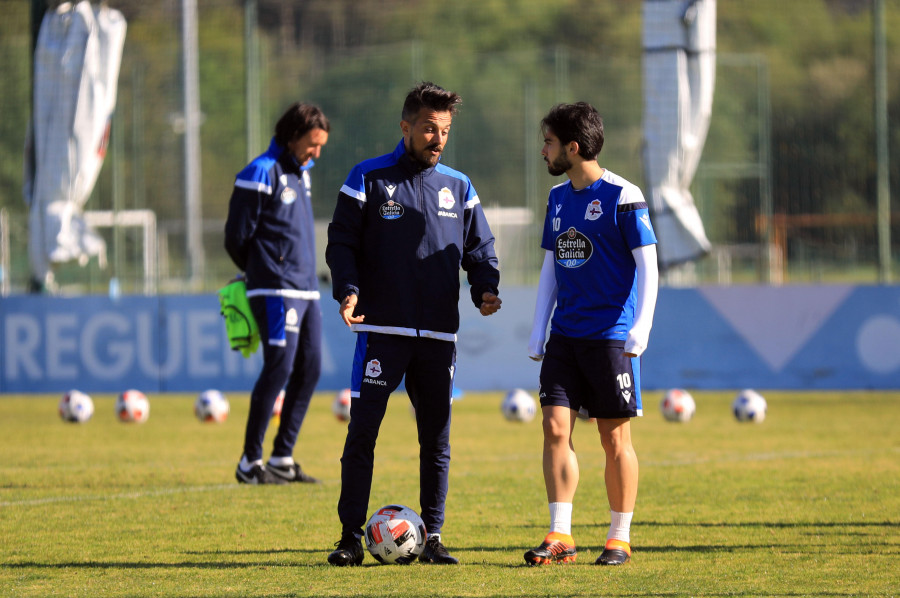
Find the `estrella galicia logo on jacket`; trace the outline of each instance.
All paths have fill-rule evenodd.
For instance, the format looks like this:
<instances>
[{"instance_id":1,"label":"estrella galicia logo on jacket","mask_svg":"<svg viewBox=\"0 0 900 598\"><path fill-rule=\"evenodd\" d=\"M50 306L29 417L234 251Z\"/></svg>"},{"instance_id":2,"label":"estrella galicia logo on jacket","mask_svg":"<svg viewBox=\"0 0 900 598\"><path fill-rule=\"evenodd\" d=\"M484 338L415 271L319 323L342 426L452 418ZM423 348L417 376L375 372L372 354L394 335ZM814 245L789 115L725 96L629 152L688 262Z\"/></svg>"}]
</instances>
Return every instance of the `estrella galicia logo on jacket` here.
<instances>
[{"instance_id":1,"label":"estrella galicia logo on jacket","mask_svg":"<svg viewBox=\"0 0 900 598\"><path fill-rule=\"evenodd\" d=\"M438 215L443 217L458 218L457 212L449 211L453 208L456 202L451 190L444 186L438 193L438 202L439 206Z\"/></svg>"},{"instance_id":2,"label":"estrella galicia logo on jacket","mask_svg":"<svg viewBox=\"0 0 900 598\"><path fill-rule=\"evenodd\" d=\"M403 206L392 199L380 206L379 211L382 218L388 220L393 220L398 219L403 216L404 210Z\"/></svg>"},{"instance_id":3,"label":"estrella galicia logo on jacket","mask_svg":"<svg viewBox=\"0 0 900 598\"><path fill-rule=\"evenodd\" d=\"M565 232L561 234L556 238L555 251L555 256L557 263L566 268L575 268L579 267L588 261L592 255L593 249L591 242L586 236L578 231L573 226Z\"/></svg>"},{"instance_id":4,"label":"estrella galicia logo on jacket","mask_svg":"<svg viewBox=\"0 0 900 598\"><path fill-rule=\"evenodd\" d=\"M293 203L297 198L297 194L295 190L289 187L283 189L280 200L281 199L282 203L289 205Z\"/></svg>"},{"instance_id":5,"label":"estrella galicia logo on jacket","mask_svg":"<svg viewBox=\"0 0 900 598\"><path fill-rule=\"evenodd\" d=\"M603 213L600 201L596 199L588 204L585 215L585 219L590 221L597 220Z\"/></svg>"},{"instance_id":6,"label":"estrella galicia logo on jacket","mask_svg":"<svg viewBox=\"0 0 900 598\"><path fill-rule=\"evenodd\" d=\"M298 318L297 312L295 308L290 308L285 315L285 331L293 333L299 333Z\"/></svg>"},{"instance_id":7,"label":"estrella galicia logo on jacket","mask_svg":"<svg viewBox=\"0 0 900 598\"><path fill-rule=\"evenodd\" d=\"M379 359L371 359L366 365L365 372L365 376L362 383L384 386L387 386L387 381L376 379L381 375L382 371L381 365Z\"/></svg>"}]
</instances>

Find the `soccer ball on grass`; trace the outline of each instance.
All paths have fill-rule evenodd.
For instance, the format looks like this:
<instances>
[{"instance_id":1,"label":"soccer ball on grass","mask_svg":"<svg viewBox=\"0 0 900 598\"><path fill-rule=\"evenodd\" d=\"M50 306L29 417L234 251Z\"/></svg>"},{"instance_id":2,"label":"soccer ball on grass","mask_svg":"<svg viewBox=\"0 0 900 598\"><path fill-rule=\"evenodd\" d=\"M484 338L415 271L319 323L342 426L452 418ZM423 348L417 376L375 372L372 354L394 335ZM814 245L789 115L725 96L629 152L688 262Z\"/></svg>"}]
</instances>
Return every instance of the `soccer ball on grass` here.
<instances>
[{"instance_id":1,"label":"soccer ball on grass","mask_svg":"<svg viewBox=\"0 0 900 598\"><path fill-rule=\"evenodd\" d=\"M149 402L146 396L140 390L129 389L118 395L115 404L115 411L119 420L125 422L143 423L149 418Z\"/></svg>"},{"instance_id":2,"label":"soccer ball on grass","mask_svg":"<svg viewBox=\"0 0 900 598\"><path fill-rule=\"evenodd\" d=\"M411 508L401 505L388 505L379 509L370 517L365 527L365 540L366 546L371 555L381 564L411 564L423 551L427 535L424 524L420 516Z\"/></svg>"},{"instance_id":3,"label":"soccer ball on grass","mask_svg":"<svg viewBox=\"0 0 900 598\"><path fill-rule=\"evenodd\" d=\"M660 409L664 417L667 421L678 422L686 422L691 420L696 411L696 404L693 398L686 390L677 388L668 390L664 395L660 404Z\"/></svg>"},{"instance_id":4,"label":"soccer ball on grass","mask_svg":"<svg viewBox=\"0 0 900 598\"><path fill-rule=\"evenodd\" d=\"M522 389L513 389L506 394L503 399L501 405L501 410L505 418L510 421L519 422L529 422L535 417L536 411L536 402L529 393Z\"/></svg>"},{"instance_id":5,"label":"soccer ball on grass","mask_svg":"<svg viewBox=\"0 0 900 598\"><path fill-rule=\"evenodd\" d=\"M735 417L739 422L747 422L760 423L765 419L767 410L767 403L764 397L754 390L750 389L744 389L737 395L732 404L732 410Z\"/></svg>"},{"instance_id":6,"label":"soccer ball on grass","mask_svg":"<svg viewBox=\"0 0 900 598\"><path fill-rule=\"evenodd\" d=\"M349 388L344 388L337 393L332 403L332 411L338 421L347 422L350 420L351 397L351 392Z\"/></svg>"},{"instance_id":7,"label":"soccer ball on grass","mask_svg":"<svg viewBox=\"0 0 900 598\"><path fill-rule=\"evenodd\" d=\"M213 389L208 389L199 394L194 404L194 415L202 422L208 422L221 423L227 420L230 410L230 405L228 400L220 391Z\"/></svg>"},{"instance_id":8,"label":"soccer ball on grass","mask_svg":"<svg viewBox=\"0 0 900 598\"><path fill-rule=\"evenodd\" d=\"M74 389L65 393L60 400L58 407L59 414L63 421L75 423L84 423L90 420L94 412L94 405L92 399L86 394L80 391Z\"/></svg>"}]
</instances>

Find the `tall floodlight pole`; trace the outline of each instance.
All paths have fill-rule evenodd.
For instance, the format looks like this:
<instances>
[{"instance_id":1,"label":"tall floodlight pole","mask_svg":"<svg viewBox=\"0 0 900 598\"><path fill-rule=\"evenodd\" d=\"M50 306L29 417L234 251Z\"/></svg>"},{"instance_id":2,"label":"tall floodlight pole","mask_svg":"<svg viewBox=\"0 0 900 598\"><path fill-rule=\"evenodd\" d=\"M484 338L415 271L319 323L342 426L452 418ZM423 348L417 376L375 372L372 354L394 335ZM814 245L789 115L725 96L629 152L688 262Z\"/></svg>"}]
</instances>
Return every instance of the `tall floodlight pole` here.
<instances>
[{"instance_id":1,"label":"tall floodlight pole","mask_svg":"<svg viewBox=\"0 0 900 598\"><path fill-rule=\"evenodd\" d=\"M249 163L261 151L260 106L260 65L258 29L258 5L257 0L245 0L244 40L245 48L245 86L247 139L247 153L246 158Z\"/></svg>"},{"instance_id":2,"label":"tall floodlight pole","mask_svg":"<svg viewBox=\"0 0 900 598\"><path fill-rule=\"evenodd\" d=\"M189 278L192 288L196 289L202 281L205 260L202 238L200 135L199 73L198 54L197 0L182 0L182 47L185 139L184 137L185 161L185 206L186 246L189 269Z\"/></svg>"},{"instance_id":3,"label":"tall floodlight pole","mask_svg":"<svg viewBox=\"0 0 900 598\"><path fill-rule=\"evenodd\" d=\"M891 250L891 211L890 207L888 126L886 54L885 13L884 0L874 0L873 13L874 37L875 121L877 168L877 222L879 257L879 280L883 285L891 282L892 263Z\"/></svg>"}]
</instances>

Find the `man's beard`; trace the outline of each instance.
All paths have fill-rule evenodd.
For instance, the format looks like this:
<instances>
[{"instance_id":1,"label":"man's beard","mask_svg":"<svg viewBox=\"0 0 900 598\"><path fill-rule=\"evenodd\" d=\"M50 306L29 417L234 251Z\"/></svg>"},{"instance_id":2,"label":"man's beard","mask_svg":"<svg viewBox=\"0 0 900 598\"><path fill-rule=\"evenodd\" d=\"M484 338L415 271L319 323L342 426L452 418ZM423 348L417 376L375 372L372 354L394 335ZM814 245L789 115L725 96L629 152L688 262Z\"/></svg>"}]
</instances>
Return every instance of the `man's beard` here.
<instances>
[{"instance_id":1,"label":"man's beard","mask_svg":"<svg viewBox=\"0 0 900 598\"><path fill-rule=\"evenodd\" d=\"M442 147L437 144L432 144L421 149L411 148L408 152L413 161L423 168L430 168L436 166L440 159L442 151L437 154L433 154L430 150Z\"/></svg>"},{"instance_id":2,"label":"man's beard","mask_svg":"<svg viewBox=\"0 0 900 598\"><path fill-rule=\"evenodd\" d=\"M564 153L562 154L552 162L547 161L548 167L548 172L553 176L558 176L563 174L569 170L572 166L572 164Z\"/></svg>"}]
</instances>

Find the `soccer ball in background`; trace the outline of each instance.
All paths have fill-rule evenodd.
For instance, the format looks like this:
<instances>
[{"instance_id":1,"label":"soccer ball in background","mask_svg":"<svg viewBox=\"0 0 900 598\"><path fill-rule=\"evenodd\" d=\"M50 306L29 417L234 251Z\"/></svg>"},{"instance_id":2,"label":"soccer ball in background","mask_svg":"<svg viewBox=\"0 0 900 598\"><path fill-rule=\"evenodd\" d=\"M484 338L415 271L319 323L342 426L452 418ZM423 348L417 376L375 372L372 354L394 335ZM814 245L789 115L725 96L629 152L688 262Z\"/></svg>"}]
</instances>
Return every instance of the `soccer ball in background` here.
<instances>
[{"instance_id":1,"label":"soccer ball in background","mask_svg":"<svg viewBox=\"0 0 900 598\"><path fill-rule=\"evenodd\" d=\"M506 394L501 403L501 410L505 418L510 421L519 422L529 422L535 417L536 411L536 404L532 396L522 389L513 389Z\"/></svg>"},{"instance_id":2,"label":"soccer ball in background","mask_svg":"<svg viewBox=\"0 0 900 598\"><path fill-rule=\"evenodd\" d=\"M63 421L75 423L84 423L90 420L94 412L94 405L92 399L86 394L80 391L74 389L65 393L60 400L58 407L59 414Z\"/></svg>"},{"instance_id":3,"label":"soccer ball in background","mask_svg":"<svg viewBox=\"0 0 900 598\"><path fill-rule=\"evenodd\" d=\"M281 391L275 399L275 403L272 407L272 417L276 418L276 419L281 417L281 408L284 407L284 390L282 387Z\"/></svg>"},{"instance_id":4,"label":"soccer ball in background","mask_svg":"<svg viewBox=\"0 0 900 598\"><path fill-rule=\"evenodd\" d=\"M286 390L282 389L277 396L275 403L273 406L272 418L279 419L281 415L285 396L285 391Z\"/></svg>"},{"instance_id":5,"label":"soccer ball in background","mask_svg":"<svg viewBox=\"0 0 900 598\"><path fill-rule=\"evenodd\" d=\"M660 409L664 417L667 421L678 422L686 422L691 420L696 411L696 405L694 399L686 390L677 388L668 390L663 397L660 404Z\"/></svg>"},{"instance_id":6,"label":"soccer ball in background","mask_svg":"<svg viewBox=\"0 0 900 598\"><path fill-rule=\"evenodd\" d=\"M350 389L346 388L339 391L336 395L332 403L332 411L336 418L342 422L348 422L350 418L351 398Z\"/></svg>"},{"instance_id":7,"label":"soccer ball in background","mask_svg":"<svg viewBox=\"0 0 900 598\"><path fill-rule=\"evenodd\" d=\"M415 560L423 551L427 535L424 524L421 518L415 511L408 507L400 505L388 505L377 510L366 523L365 530L365 541L367 549L378 562L384 564L408 564Z\"/></svg>"},{"instance_id":8,"label":"soccer ball in background","mask_svg":"<svg viewBox=\"0 0 900 598\"><path fill-rule=\"evenodd\" d=\"M732 404L732 410L735 417L739 422L749 422L760 423L765 419L767 410L767 402L759 393L751 389L744 389L737 395Z\"/></svg>"},{"instance_id":9,"label":"soccer ball in background","mask_svg":"<svg viewBox=\"0 0 900 598\"><path fill-rule=\"evenodd\" d=\"M143 423L149 418L149 402L146 396L140 390L129 389L118 395L115 404L115 409L118 419L123 422L128 422Z\"/></svg>"},{"instance_id":10,"label":"soccer ball in background","mask_svg":"<svg viewBox=\"0 0 900 598\"><path fill-rule=\"evenodd\" d=\"M208 422L221 423L227 420L230 410L230 405L227 399L220 391L213 389L208 389L199 394L194 404L194 412L196 417L202 422Z\"/></svg>"}]
</instances>

